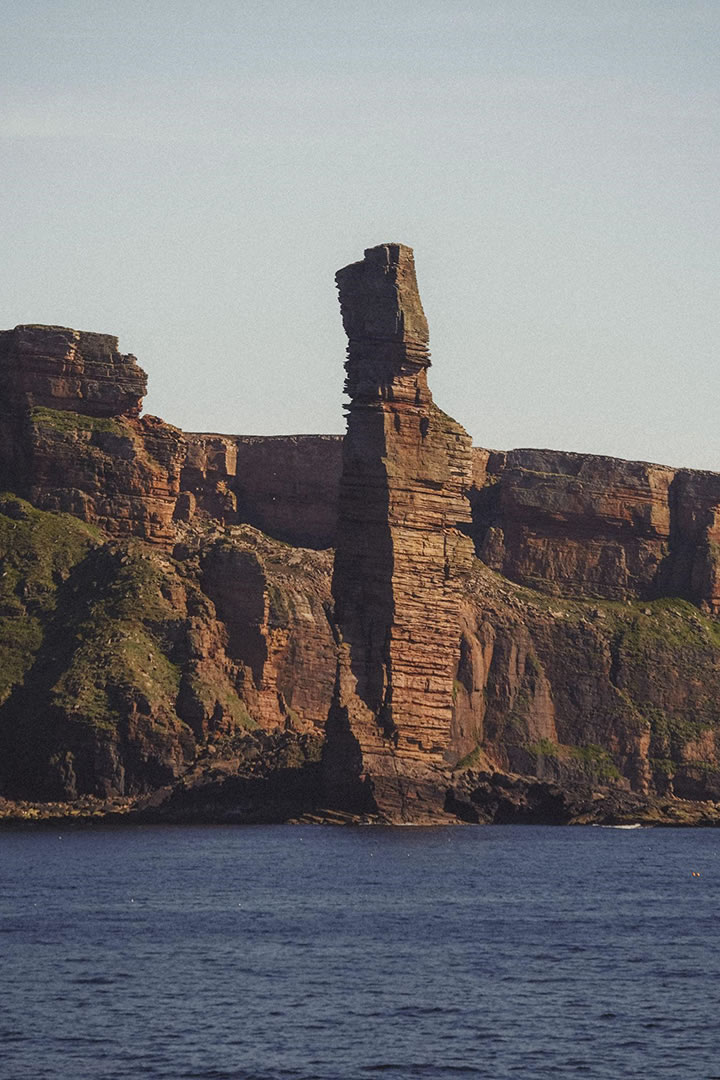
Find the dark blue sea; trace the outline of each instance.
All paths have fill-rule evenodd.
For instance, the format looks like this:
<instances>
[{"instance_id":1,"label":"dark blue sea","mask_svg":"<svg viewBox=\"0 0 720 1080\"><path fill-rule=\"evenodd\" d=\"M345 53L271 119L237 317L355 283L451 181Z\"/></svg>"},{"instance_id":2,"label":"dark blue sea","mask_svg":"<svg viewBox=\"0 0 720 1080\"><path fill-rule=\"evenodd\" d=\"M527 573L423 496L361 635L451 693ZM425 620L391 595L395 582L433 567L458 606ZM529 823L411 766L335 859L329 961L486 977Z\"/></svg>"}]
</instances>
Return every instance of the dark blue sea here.
<instances>
[{"instance_id":1,"label":"dark blue sea","mask_svg":"<svg viewBox=\"0 0 720 1080\"><path fill-rule=\"evenodd\" d=\"M384 828L168 826L1 833L0 960L0 1075L3 1080L353 1080L563 1078L720 1079L720 831L532 827Z\"/></svg>"}]
</instances>

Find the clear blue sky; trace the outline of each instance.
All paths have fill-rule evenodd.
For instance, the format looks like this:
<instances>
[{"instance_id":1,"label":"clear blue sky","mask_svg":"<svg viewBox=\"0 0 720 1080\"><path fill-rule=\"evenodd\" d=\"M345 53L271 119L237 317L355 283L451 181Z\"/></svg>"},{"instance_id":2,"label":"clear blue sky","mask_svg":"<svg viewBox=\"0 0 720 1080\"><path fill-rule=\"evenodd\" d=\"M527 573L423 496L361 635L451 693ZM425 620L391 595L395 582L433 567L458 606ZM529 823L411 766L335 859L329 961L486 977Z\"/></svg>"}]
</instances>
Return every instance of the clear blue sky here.
<instances>
[{"instance_id":1,"label":"clear blue sky","mask_svg":"<svg viewBox=\"0 0 720 1080\"><path fill-rule=\"evenodd\" d=\"M431 335L433 392L438 403L466 426L477 444L494 447L548 446L720 470L719 254L720 4L715 0L303 0L192 0L7 0L0 15L3 49L0 102L2 262L0 327L41 321L117 334L150 374L147 409L186 429L254 433L341 432L344 341L333 281L334 271L379 242L412 244Z\"/></svg>"}]
</instances>

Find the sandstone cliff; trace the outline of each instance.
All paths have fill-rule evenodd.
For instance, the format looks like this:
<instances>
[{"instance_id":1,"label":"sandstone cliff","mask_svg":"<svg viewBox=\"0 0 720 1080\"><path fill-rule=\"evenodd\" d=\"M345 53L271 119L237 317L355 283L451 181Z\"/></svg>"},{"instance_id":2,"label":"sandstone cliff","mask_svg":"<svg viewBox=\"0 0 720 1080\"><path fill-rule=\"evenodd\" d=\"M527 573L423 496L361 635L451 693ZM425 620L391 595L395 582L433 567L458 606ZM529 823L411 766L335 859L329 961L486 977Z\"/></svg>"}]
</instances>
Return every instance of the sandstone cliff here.
<instances>
[{"instance_id":1,"label":"sandstone cliff","mask_svg":"<svg viewBox=\"0 0 720 1080\"><path fill-rule=\"evenodd\" d=\"M0 485L24 496L43 509L65 511L118 536L137 536L163 545L173 542L172 519L177 500L184 445L180 431L153 417L138 419L148 380L133 356L119 354L116 338L55 327L21 326L0 335Z\"/></svg>"},{"instance_id":2,"label":"sandstone cliff","mask_svg":"<svg viewBox=\"0 0 720 1080\"><path fill-rule=\"evenodd\" d=\"M173 558L142 541L114 541L71 515L42 512L12 495L0 498L0 550L3 568L0 580L0 789L6 797L67 800L83 795L110 798L143 795L171 785L204 759L239 759L249 732L281 730L295 733L304 747L308 737L321 738L335 677L335 644L327 613L330 596L330 559L326 553L302 552L276 543L249 527L185 532Z\"/></svg>"},{"instance_id":3,"label":"sandstone cliff","mask_svg":"<svg viewBox=\"0 0 720 1080\"><path fill-rule=\"evenodd\" d=\"M337 274L347 340L347 437L188 434L140 411L147 380L134 357L119 353L116 338L54 327L26 326L0 333L0 581L0 818L132 813L164 819L281 820L510 821L720 821L720 474L544 450L472 450L468 434L433 403L427 383L428 335L410 248L386 243Z\"/></svg>"},{"instance_id":4,"label":"sandstone cliff","mask_svg":"<svg viewBox=\"0 0 720 1080\"><path fill-rule=\"evenodd\" d=\"M715 614L718 610L718 505L720 501L720 479L717 474L593 456L542 450L516 450L504 453L474 449L473 532L478 557L512 579L552 593L615 599L683 597Z\"/></svg>"},{"instance_id":5,"label":"sandstone cliff","mask_svg":"<svg viewBox=\"0 0 720 1080\"><path fill-rule=\"evenodd\" d=\"M62 327L34 325L22 325L0 333L0 385L4 411L24 406L73 411L96 417L124 416L137 417L141 410L141 402L146 392L147 378L133 355L119 354L117 338L107 335L77 331Z\"/></svg>"},{"instance_id":6,"label":"sandstone cliff","mask_svg":"<svg viewBox=\"0 0 720 1080\"><path fill-rule=\"evenodd\" d=\"M323 549L334 545L336 536L338 491L341 471L342 437L329 435L307 435L262 437L185 433L186 455L181 476L181 516L190 518L194 515L230 523L245 522L276 538L299 546Z\"/></svg>"},{"instance_id":7,"label":"sandstone cliff","mask_svg":"<svg viewBox=\"0 0 720 1080\"><path fill-rule=\"evenodd\" d=\"M602 601L549 596L514 584L476 561L465 595L461 655L455 687L453 746L461 769L486 773L498 770L548 780L567 790L584 789L586 793L608 787L644 795L718 800L720 796L720 728L717 703L720 690L720 624L687 602L676 598L637 602Z\"/></svg>"}]
</instances>

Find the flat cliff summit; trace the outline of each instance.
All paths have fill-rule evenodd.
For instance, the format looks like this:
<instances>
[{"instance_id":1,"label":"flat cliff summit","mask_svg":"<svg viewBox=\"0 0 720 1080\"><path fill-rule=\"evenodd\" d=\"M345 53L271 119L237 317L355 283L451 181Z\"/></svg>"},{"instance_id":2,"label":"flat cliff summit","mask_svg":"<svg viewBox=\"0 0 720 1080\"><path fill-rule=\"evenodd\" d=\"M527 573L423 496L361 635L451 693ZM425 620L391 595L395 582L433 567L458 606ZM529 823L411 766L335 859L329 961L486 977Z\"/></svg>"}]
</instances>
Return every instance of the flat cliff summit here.
<instances>
[{"instance_id":1,"label":"flat cliff summit","mask_svg":"<svg viewBox=\"0 0 720 1080\"><path fill-rule=\"evenodd\" d=\"M135 357L120 353L116 337L52 326L26 325L0 333L0 816L6 822L67 819L259 821L719 823L720 812L720 474L548 450L495 451L472 446L471 436L434 403L429 387L429 336L410 247L388 242L335 275L346 336L347 435L262 437L187 433L141 411L147 380Z\"/></svg>"}]
</instances>

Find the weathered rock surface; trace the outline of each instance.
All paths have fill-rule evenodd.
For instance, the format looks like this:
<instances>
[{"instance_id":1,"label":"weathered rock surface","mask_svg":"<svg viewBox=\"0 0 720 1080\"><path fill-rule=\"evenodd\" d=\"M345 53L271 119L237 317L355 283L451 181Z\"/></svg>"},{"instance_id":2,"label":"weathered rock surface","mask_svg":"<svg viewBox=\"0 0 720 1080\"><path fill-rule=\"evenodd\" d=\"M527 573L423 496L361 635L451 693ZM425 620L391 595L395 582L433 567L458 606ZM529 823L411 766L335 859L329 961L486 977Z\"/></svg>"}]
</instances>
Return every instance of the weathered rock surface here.
<instances>
[{"instance_id":1,"label":"weathered rock surface","mask_svg":"<svg viewBox=\"0 0 720 1080\"><path fill-rule=\"evenodd\" d=\"M123 417L99 420L73 413L34 408L25 419L23 427L24 454L23 471L25 482L12 485L40 508L68 512L118 537L138 537L167 547L175 542L173 521L179 489L180 469L185 452L181 431L151 416L133 419Z\"/></svg>"},{"instance_id":2,"label":"weathered rock surface","mask_svg":"<svg viewBox=\"0 0 720 1080\"><path fill-rule=\"evenodd\" d=\"M383 244L337 275L348 340L347 387L350 398L347 436L264 437L186 434L140 411L146 375L108 336L34 325L0 333L0 487L15 493L0 496L0 819L302 821L528 821L687 824L720 824L720 474L544 450L471 451L468 434L434 405L427 387L428 338L410 248Z\"/></svg>"},{"instance_id":3,"label":"weathered rock surface","mask_svg":"<svg viewBox=\"0 0 720 1080\"><path fill-rule=\"evenodd\" d=\"M608 599L648 599L670 596L684 597L714 613L719 610L720 477L716 474L594 456L544 450L515 450L505 453L478 449L473 450L474 486L471 495L476 552L482 560L511 579L557 595L591 596Z\"/></svg>"},{"instance_id":4,"label":"weathered rock surface","mask_svg":"<svg viewBox=\"0 0 720 1080\"><path fill-rule=\"evenodd\" d=\"M684 798L717 799L720 794L720 625L684 600L676 599L623 603L553 598L513 584L476 561L465 594L463 639L456 683L453 747L462 765L536 777L571 791L588 784L594 791L608 786L634 792L640 796L676 794Z\"/></svg>"},{"instance_id":5,"label":"weathered rock surface","mask_svg":"<svg viewBox=\"0 0 720 1080\"><path fill-rule=\"evenodd\" d=\"M15 412L22 406L30 408L37 406L57 410L67 410L97 417L125 416L136 417L140 414L142 400L146 393L147 377L134 356L119 354L117 337L53 326L21 325L11 330L0 332L0 393L5 411L10 403Z\"/></svg>"},{"instance_id":6,"label":"weathered rock surface","mask_svg":"<svg viewBox=\"0 0 720 1080\"><path fill-rule=\"evenodd\" d=\"M320 738L331 699L335 677L335 645L327 614L330 597L330 559L326 553L302 551L275 543L245 525L227 530L187 530L173 557L143 542L109 540L74 516L40 511L14 497L3 497L0 506L0 790L6 797L66 800L87 796L108 798L145 795L178 782L205 757L238 759L238 742L252 729L280 730Z\"/></svg>"},{"instance_id":7,"label":"weathered rock surface","mask_svg":"<svg viewBox=\"0 0 720 1080\"><path fill-rule=\"evenodd\" d=\"M181 477L182 501L179 516L190 517L194 513L231 524L245 522L276 538L302 547L327 548L334 545L336 536L338 492L342 461L342 437L308 435L263 437L184 433L187 451Z\"/></svg>"},{"instance_id":8,"label":"weathered rock surface","mask_svg":"<svg viewBox=\"0 0 720 1080\"><path fill-rule=\"evenodd\" d=\"M147 380L133 356L119 354L115 337L55 327L22 326L0 334L0 484L26 497L42 509L66 511L116 536L135 536L169 546L175 537L172 522L179 490L180 470L185 451L181 432L154 417L138 418Z\"/></svg>"},{"instance_id":9,"label":"weathered rock surface","mask_svg":"<svg viewBox=\"0 0 720 1080\"><path fill-rule=\"evenodd\" d=\"M464 429L434 406L427 384L429 360L427 325L418 294L412 250L401 245L385 245L366 251L364 261L347 267L337 275L343 321L349 339L347 359L348 429L344 444L337 545L333 586L341 645L337 696L328 728L326 767L329 794L338 803L351 797L363 809L381 808L389 815L410 821L438 801L437 770L443 768L450 743L453 686L460 635L459 616L463 577L472 562L472 546L460 528L470 522L471 442Z\"/></svg>"}]
</instances>

